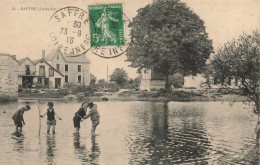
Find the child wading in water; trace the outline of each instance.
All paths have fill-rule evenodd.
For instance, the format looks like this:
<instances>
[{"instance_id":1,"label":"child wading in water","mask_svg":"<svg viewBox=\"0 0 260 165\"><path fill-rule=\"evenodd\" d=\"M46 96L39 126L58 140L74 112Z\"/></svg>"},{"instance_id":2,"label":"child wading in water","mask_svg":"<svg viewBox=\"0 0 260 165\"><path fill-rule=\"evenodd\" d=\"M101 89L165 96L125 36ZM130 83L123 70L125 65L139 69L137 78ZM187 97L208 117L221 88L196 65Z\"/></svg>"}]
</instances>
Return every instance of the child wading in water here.
<instances>
[{"instance_id":1,"label":"child wading in water","mask_svg":"<svg viewBox=\"0 0 260 165\"><path fill-rule=\"evenodd\" d=\"M16 131L17 133L21 133L22 131L23 124L24 126L25 124L23 116L24 112L30 110L30 106L29 105L25 105L27 106L21 108L13 114L12 118L14 121L14 123L16 127Z\"/></svg>"},{"instance_id":2,"label":"child wading in water","mask_svg":"<svg viewBox=\"0 0 260 165\"><path fill-rule=\"evenodd\" d=\"M39 116L43 118L46 114L47 116L47 132L49 135L50 129L51 125L52 127L52 131L54 135L55 133L55 127L56 123L55 116L61 120L63 119L60 117L59 116L56 112L54 112L53 106L54 106L53 102L49 102L48 105L49 109L48 107L47 112L42 115Z\"/></svg>"},{"instance_id":3,"label":"child wading in water","mask_svg":"<svg viewBox=\"0 0 260 165\"><path fill-rule=\"evenodd\" d=\"M76 112L74 118L73 116L73 120L75 131L75 133L79 133L80 127L80 122L86 114L88 105L88 103L84 102L83 104L82 102L81 108Z\"/></svg>"},{"instance_id":4,"label":"child wading in water","mask_svg":"<svg viewBox=\"0 0 260 165\"><path fill-rule=\"evenodd\" d=\"M99 126L100 120L100 116L98 111L97 110L97 105L95 104L92 103L94 102L90 102L89 104L88 102L88 106L90 109L89 113L84 117L85 118L81 120L83 121L84 119L88 119L86 118L91 117L92 125L91 134L94 135L95 135L95 131L98 124Z\"/></svg>"}]
</instances>

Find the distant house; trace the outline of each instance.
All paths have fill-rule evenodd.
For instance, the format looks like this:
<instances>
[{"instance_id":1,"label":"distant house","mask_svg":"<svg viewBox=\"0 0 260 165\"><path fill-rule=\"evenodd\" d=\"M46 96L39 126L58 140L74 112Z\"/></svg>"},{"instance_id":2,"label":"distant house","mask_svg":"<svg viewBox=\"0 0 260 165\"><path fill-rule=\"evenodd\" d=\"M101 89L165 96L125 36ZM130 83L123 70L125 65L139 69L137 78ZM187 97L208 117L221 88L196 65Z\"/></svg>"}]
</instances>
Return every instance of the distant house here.
<instances>
[{"instance_id":1,"label":"distant house","mask_svg":"<svg viewBox=\"0 0 260 165\"><path fill-rule=\"evenodd\" d=\"M54 50L46 57L46 61L58 71L62 74L64 75L64 83L81 84L89 85L90 81L90 61L86 56L85 54L80 56L73 57L64 55L58 50Z\"/></svg>"},{"instance_id":2,"label":"distant house","mask_svg":"<svg viewBox=\"0 0 260 165\"><path fill-rule=\"evenodd\" d=\"M159 90L165 86L165 82L164 78L162 74L154 70L147 70L147 72L143 73L142 76L140 87L141 90L149 90L147 91L154 90Z\"/></svg>"},{"instance_id":3,"label":"distant house","mask_svg":"<svg viewBox=\"0 0 260 165\"><path fill-rule=\"evenodd\" d=\"M0 95L0 100L17 100L18 98L18 73L17 75L18 66L19 62L16 60L16 56L12 56L8 54L0 54Z\"/></svg>"},{"instance_id":4,"label":"distant house","mask_svg":"<svg viewBox=\"0 0 260 165\"><path fill-rule=\"evenodd\" d=\"M55 89L63 87L64 81L64 75L62 74L48 63L43 57L42 59L40 59L33 62L35 62L35 66L37 75L35 81L38 85L42 85L42 87L53 89L54 87Z\"/></svg>"},{"instance_id":5,"label":"distant house","mask_svg":"<svg viewBox=\"0 0 260 165\"><path fill-rule=\"evenodd\" d=\"M77 84L84 84L89 85L90 79L90 72L89 67L90 63L89 59L85 55L74 57L68 57L62 54L59 50L55 50L50 53L46 58L44 49L42 52L42 58L34 61L31 61L28 57L23 59L19 60L18 75L19 85L25 87L32 87L36 86L41 87L53 89L62 88L64 84L68 83Z\"/></svg>"},{"instance_id":6,"label":"distant house","mask_svg":"<svg viewBox=\"0 0 260 165\"><path fill-rule=\"evenodd\" d=\"M149 91L154 89L155 90L160 90L158 89L164 88L165 84L165 80L164 79L163 74L154 70L148 70L147 72L142 74L142 76L140 88L142 90L147 90ZM184 83L183 87L186 88L201 88L201 83L205 82L206 80L202 75L198 75L196 76L188 76L184 77Z\"/></svg>"}]
</instances>

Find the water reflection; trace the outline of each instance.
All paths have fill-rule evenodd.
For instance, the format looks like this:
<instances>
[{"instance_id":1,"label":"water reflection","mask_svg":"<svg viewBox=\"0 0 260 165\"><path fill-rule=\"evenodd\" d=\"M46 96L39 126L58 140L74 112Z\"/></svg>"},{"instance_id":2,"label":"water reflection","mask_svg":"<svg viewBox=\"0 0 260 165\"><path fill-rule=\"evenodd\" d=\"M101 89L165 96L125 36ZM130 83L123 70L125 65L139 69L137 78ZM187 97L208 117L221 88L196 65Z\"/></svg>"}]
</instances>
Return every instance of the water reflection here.
<instances>
[{"instance_id":1,"label":"water reflection","mask_svg":"<svg viewBox=\"0 0 260 165\"><path fill-rule=\"evenodd\" d=\"M87 150L85 145L80 142L80 134L78 133L74 133L74 144L73 142L74 146L74 152L75 156L79 159L81 159L82 162L89 162L88 150Z\"/></svg>"},{"instance_id":2,"label":"water reflection","mask_svg":"<svg viewBox=\"0 0 260 165\"><path fill-rule=\"evenodd\" d=\"M129 128L134 133L129 136L133 138L129 139L130 146L128 146L131 154L130 164L136 164L134 163L143 164L143 163L150 164L168 164L191 163L206 163L207 158L207 150L209 149L210 145L209 139L206 136L206 129L202 126L204 125L203 114L203 110L195 109L191 107L186 107L182 109L171 109L171 114L169 114L169 107L168 103L151 103L146 106L150 106L145 111L149 112L142 112L137 107L136 111L140 112L138 116L134 116L134 120L132 126L134 129ZM139 124L144 122L146 126ZM139 125L135 125L136 122ZM146 127L145 131L143 127Z\"/></svg>"},{"instance_id":3,"label":"water reflection","mask_svg":"<svg viewBox=\"0 0 260 165\"><path fill-rule=\"evenodd\" d=\"M90 160L91 164L99 164L99 158L100 154L101 154L99 145L96 141L96 137L98 136L91 136L91 142L92 146L91 149Z\"/></svg>"},{"instance_id":4,"label":"water reflection","mask_svg":"<svg viewBox=\"0 0 260 165\"><path fill-rule=\"evenodd\" d=\"M23 135L22 134L15 131L12 135L14 140L15 140L13 151L19 152L22 153L24 152L24 147L25 149L24 144L24 139L25 139Z\"/></svg>"},{"instance_id":5,"label":"water reflection","mask_svg":"<svg viewBox=\"0 0 260 165\"><path fill-rule=\"evenodd\" d=\"M46 146L47 144L46 153L46 162L51 163L53 163L55 159L56 145L55 135L47 135L46 138Z\"/></svg>"}]
</instances>

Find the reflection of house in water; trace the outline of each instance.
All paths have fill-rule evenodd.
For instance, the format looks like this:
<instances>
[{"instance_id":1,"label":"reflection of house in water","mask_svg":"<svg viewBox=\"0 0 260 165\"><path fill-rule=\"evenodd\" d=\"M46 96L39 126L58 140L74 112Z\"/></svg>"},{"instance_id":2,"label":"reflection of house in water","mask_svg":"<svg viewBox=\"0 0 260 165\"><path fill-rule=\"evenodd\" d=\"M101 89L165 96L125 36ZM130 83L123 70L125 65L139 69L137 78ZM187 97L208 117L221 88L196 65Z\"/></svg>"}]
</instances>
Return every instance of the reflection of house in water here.
<instances>
[{"instance_id":1,"label":"reflection of house in water","mask_svg":"<svg viewBox=\"0 0 260 165\"><path fill-rule=\"evenodd\" d=\"M45 59L45 49L42 52L42 58L34 61L31 61L28 57L23 59L19 60L19 68L18 73L19 81L19 85L25 87L41 87L53 89L62 88L64 84L70 83L71 84L84 84L88 85L90 81L90 72L89 68L90 62L88 58L87 58L85 54L80 56L74 57L68 57L64 55L58 50L52 51Z\"/></svg>"},{"instance_id":2,"label":"reflection of house in water","mask_svg":"<svg viewBox=\"0 0 260 165\"><path fill-rule=\"evenodd\" d=\"M17 100L18 96L18 78L17 74L18 66L18 61L16 60L16 56L12 56L8 54L0 54L0 95L0 100Z\"/></svg>"}]
</instances>

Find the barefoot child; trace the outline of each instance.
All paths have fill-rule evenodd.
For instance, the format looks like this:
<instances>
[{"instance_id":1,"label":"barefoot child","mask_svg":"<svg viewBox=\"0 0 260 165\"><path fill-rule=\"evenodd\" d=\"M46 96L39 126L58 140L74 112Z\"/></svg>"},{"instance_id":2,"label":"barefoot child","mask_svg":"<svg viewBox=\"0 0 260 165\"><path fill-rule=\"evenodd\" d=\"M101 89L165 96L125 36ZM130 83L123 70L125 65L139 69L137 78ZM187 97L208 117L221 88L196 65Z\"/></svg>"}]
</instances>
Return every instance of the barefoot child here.
<instances>
[{"instance_id":1,"label":"barefoot child","mask_svg":"<svg viewBox=\"0 0 260 165\"><path fill-rule=\"evenodd\" d=\"M88 105L85 101L83 104L82 102L81 108L76 112L74 118L73 116L73 120L75 131L75 133L79 133L80 126L80 122L86 114Z\"/></svg>"},{"instance_id":2,"label":"barefoot child","mask_svg":"<svg viewBox=\"0 0 260 165\"><path fill-rule=\"evenodd\" d=\"M56 112L54 112L53 106L53 102L49 102L48 105L49 109L48 107L47 112L42 115L39 116L43 118L46 114L47 116L47 132L49 135L50 129L51 125L52 127L52 131L54 135L55 133L55 127L56 123L55 116L61 120L63 119L60 117L59 116Z\"/></svg>"},{"instance_id":3,"label":"barefoot child","mask_svg":"<svg viewBox=\"0 0 260 165\"><path fill-rule=\"evenodd\" d=\"M97 105L95 104L92 103L94 102L90 102L89 104L88 102L88 106L90 109L89 113L83 118L86 119L89 117L91 117L92 125L91 134L94 135L95 135L95 131L97 126L100 122L100 116L98 111L97 110Z\"/></svg>"},{"instance_id":4,"label":"barefoot child","mask_svg":"<svg viewBox=\"0 0 260 165\"><path fill-rule=\"evenodd\" d=\"M25 124L23 116L24 112L30 110L30 106L29 105L25 105L27 106L21 108L13 114L12 118L14 121L14 123L16 127L16 131L19 133L23 132L22 131L23 124L24 126Z\"/></svg>"}]
</instances>

